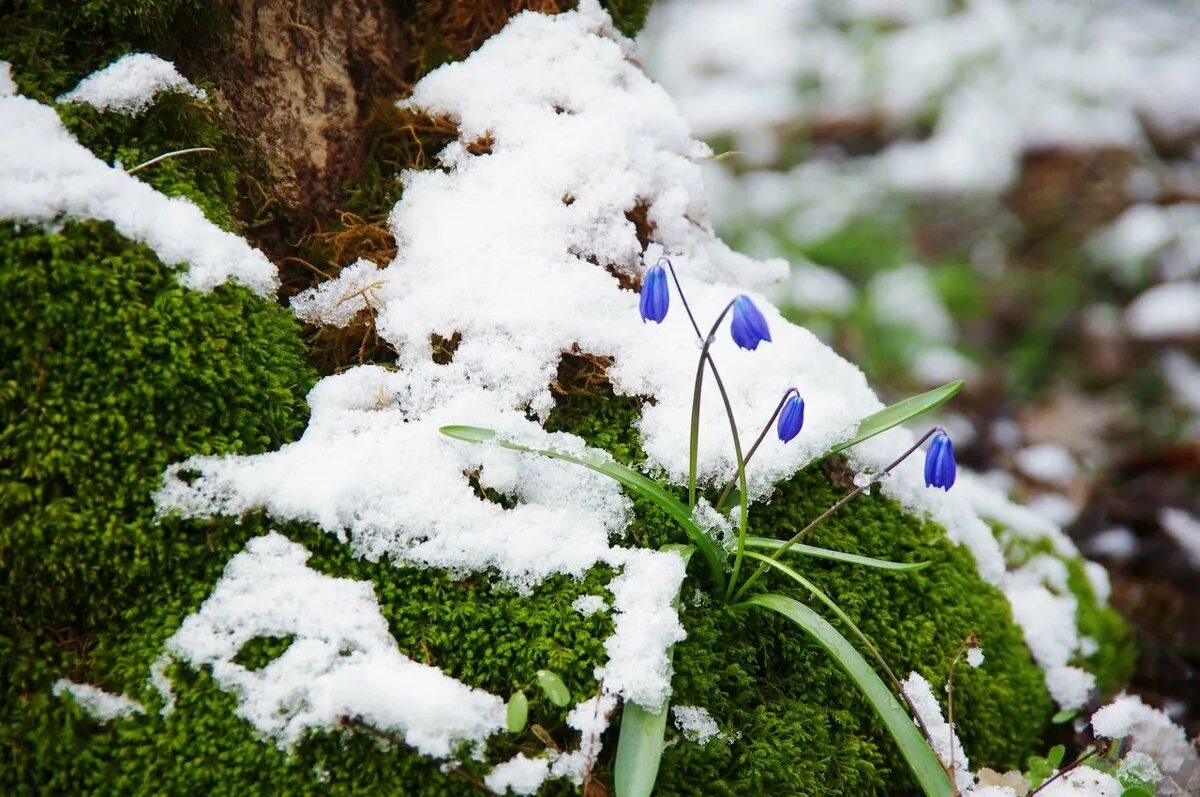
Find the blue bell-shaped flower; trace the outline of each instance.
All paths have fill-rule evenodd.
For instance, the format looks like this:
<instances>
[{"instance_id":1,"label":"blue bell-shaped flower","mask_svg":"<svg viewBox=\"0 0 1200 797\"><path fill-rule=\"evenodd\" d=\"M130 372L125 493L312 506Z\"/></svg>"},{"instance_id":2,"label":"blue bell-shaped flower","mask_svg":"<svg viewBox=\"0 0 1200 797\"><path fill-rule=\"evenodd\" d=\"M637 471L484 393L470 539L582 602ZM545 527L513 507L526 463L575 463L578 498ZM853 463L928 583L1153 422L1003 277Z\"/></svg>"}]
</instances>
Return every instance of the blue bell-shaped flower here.
<instances>
[{"instance_id":1,"label":"blue bell-shaped flower","mask_svg":"<svg viewBox=\"0 0 1200 797\"><path fill-rule=\"evenodd\" d=\"M660 324L667 314L669 307L669 292L666 269L662 266L657 264L647 270L643 282L640 298L640 311L643 321L653 321Z\"/></svg>"},{"instance_id":2,"label":"blue bell-shaped flower","mask_svg":"<svg viewBox=\"0 0 1200 797\"><path fill-rule=\"evenodd\" d=\"M777 427L777 433L780 440L786 443L793 439L801 431L804 421L804 413L805 405L803 400L797 393L793 392L787 398L778 418Z\"/></svg>"},{"instance_id":3,"label":"blue bell-shaped flower","mask_svg":"<svg viewBox=\"0 0 1200 797\"><path fill-rule=\"evenodd\" d=\"M733 319L731 323L731 335L736 344L743 349L755 350L761 341L771 342L771 335L765 318L749 298L744 295L740 295L733 301Z\"/></svg>"},{"instance_id":4,"label":"blue bell-shaped flower","mask_svg":"<svg viewBox=\"0 0 1200 797\"><path fill-rule=\"evenodd\" d=\"M933 437L926 451L925 467L924 471L926 487L941 488L948 491L955 481L956 477L956 463L951 438L943 431L939 430Z\"/></svg>"}]
</instances>

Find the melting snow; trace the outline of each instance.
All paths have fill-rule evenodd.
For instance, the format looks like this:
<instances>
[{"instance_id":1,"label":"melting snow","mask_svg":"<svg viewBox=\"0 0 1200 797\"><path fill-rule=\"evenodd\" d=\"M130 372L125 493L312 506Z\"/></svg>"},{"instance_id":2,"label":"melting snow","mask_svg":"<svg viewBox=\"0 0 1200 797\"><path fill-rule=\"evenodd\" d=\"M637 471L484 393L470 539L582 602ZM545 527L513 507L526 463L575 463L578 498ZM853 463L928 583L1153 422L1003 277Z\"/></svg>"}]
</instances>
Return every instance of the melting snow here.
<instances>
[{"instance_id":1,"label":"melting snow","mask_svg":"<svg viewBox=\"0 0 1200 797\"><path fill-rule=\"evenodd\" d=\"M207 94L181 76L172 63L148 53L133 53L123 56L108 66L84 78L74 89L58 98L59 102L88 104L100 110L111 110L127 114L137 114L146 109L160 92L177 90L203 101Z\"/></svg>"},{"instance_id":2,"label":"melting snow","mask_svg":"<svg viewBox=\"0 0 1200 797\"><path fill-rule=\"evenodd\" d=\"M1165 713L1147 706L1137 696L1121 695L1110 704L1100 709L1092 715L1091 724L1096 736L1111 739L1128 739L1129 750L1146 754L1151 757L1169 783L1174 785L1179 791L1170 793L1194 794L1200 791L1200 755L1190 742L1184 729L1174 724Z\"/></svg>"},{"instance_id":3,"label":"melting snow","mask_svg":"<svg viewBox=\"0 0 1200 797\"><path fill-rule=\"evenodd\" d=\"M0 188L0 219L57 224L63 217L109 221L124 236L148 245L166 265L188 265L178 278L189 288L206 291L234 278L264 296L273 295L279 281L273 264L239 236L216 227L189 199L166 196L120 169L106 164L71 137L52 108L20 96L0 96Z\"/></svg>"}]
</instances>

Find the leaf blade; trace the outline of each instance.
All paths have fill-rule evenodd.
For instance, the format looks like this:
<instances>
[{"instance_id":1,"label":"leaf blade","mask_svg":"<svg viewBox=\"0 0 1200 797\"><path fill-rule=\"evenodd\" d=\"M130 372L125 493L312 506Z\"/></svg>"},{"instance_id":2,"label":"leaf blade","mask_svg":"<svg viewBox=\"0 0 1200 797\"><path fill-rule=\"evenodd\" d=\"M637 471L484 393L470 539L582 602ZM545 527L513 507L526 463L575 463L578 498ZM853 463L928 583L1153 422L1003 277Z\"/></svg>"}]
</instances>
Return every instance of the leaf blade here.
<instances>
[{"instance_id":1,"label":"leaf blade","mask_svg":"<svg viewBox=\"0 0 1200 797\"><path fill-rule=\"evenodd\" d=\"M866 697L897 744L924 792L930 797L953 797L954 790L943 767L905 709L858 651L832 625L813 610L800 602L782 595L758 593L733 608L745 610L754 607L775 611L799 626L825 648L851 678Z\"/></svg>"},{"instance_id":2,"label":"leaf blade","mask_svg":"<svg viewBox=\"0 0 1200 797\"><path fill-rule=\"evenodd\" d=\"M786 552L864 566L894 572L910 572L924 569L932 564L929 560L913 563L896 562L798 543L793 543ZM769 550L777 550L787 545L786 541L749 535L746 539L747 547Z\"/></svg>"},{"instance_id":3,"label":"leaf blade","mask_svg":"<svg viewBox=\"0 0 1200 797\"><path fill-rule=\"evenodd\" d=\"M817 459L821 459L844 450L914 418L940 407L960 392L964 385L964 380L956 380L924 393L904 399L864 418L860 422L854 437L834 446Z\"/></svg>"},{"instance_id":4,"label":"leaf blade","mask_svg":"<svg viewBox=\"0 0 1200 797\"><path fill-rule=\"evenodd\" d=\"M627 702L623 706L620 730L614 764L614 787L616 797L650 797L655 785L664 747L664 737L670 705L669 699L658 712L651 712L636 704ZM661 549L675 551L683 558L686 565L694 551L691 546L669 545ZM674 645L668 651L668 657L673 659ZM678 610L679 602L678 595L674 603Z\"/></svg>"}]
</instances>

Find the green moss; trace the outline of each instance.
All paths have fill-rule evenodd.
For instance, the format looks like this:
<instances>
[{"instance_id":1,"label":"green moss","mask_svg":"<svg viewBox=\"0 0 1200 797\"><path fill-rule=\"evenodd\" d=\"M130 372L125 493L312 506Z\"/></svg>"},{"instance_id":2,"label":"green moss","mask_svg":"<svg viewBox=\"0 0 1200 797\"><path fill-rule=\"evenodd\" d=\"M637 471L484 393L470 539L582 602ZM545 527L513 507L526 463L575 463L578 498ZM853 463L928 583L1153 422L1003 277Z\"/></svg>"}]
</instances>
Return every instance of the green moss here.
<instances>
[{"instance_id":1,"label":"green moss","mask_svg":"<svg viewBox=\"0 0 1200 797\"><path fill-rule=\"evenodd\" d=\"M653 0L602 0L601 4L608 12L612 16L615 27L627 36L635 36L643 28Z\"/></svg>"}]
</instances>

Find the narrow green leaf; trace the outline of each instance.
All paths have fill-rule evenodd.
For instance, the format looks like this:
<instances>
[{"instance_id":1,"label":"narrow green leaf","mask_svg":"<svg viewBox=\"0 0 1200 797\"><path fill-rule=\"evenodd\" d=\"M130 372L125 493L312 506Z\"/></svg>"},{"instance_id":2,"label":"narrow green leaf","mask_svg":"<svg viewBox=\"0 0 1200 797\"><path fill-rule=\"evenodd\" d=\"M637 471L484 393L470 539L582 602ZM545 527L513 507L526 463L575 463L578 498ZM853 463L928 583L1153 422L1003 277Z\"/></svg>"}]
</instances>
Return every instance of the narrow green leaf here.
<instances>
[{"instance_id":1,"label":"narrow green leaf","mask_svg":"<svg viewBox=\"0 0 1200 797\"><path fill-rule=\"evenodd\" d=\"M614 784L616 797L648 797L653 793L664 745L664 737L670 704L668 699L659 712L651 712L634 703L628 702L623 705L620 731L614 765ZM695 550L692 546L669 545L662 547L664 551L671 550L679 554L686 564ZM668 658L673 656L673 645L668 651ZM674 604L679 608L678 595Z\"/></svg>"},{"instance_id":2,"label":"narrow green leaf","mask_svg":"<svg viewBox=\"0 0 1200 797\"><path fill-rule=\"evenodd\" d=\"M543 669L536 672L536 679L539 686L550 701L554 706L564 707L569 704L571 699L569 691L559 676L551 671Z\"/></svg>"},{"instance_id":3,"label":"narrow green leaf","mask_svg":"<svg viewBox=\"0 0 1200 797\"><path fill-rule=\"evenodd\" d=\"M724 556L712 538L694 523L690 509L668 492L657 482L628 467L597 455L582 457L551 449L535 449L498 437L495 431L479 427L455 425L440 428L442 433L452 438L469 442L493 441L502 447L516 451L536 454L573 463L606 475L653 502L677 523L700 552L718 589L723 590L725 581L723 564Z\"/></svg>"},{"instance_id":4,"label":"narrow green leaf","mask_svg":"<svg viewBox=\"0 0 1200 797\"><path fill-rule=\"evenodd\" d=\"M901 563L867 557L829 549L796 543L788 548L787 553L816 557L896 572L903 572L919 570L929 566L932 562ZM781 549L786 545L786 541L763 537L749 536L745 539L747 547L771 550Z\"/></svg>"},{"instance_id":5,"label":"narrow green leaf","mask_svg":"<svg viewBox=\"0 0 1200 797\"><path fill-rule=\"evenodd\" d=\"M953 797L955 791L945 770L906 710L863 657L831 624L806 605L786 596L759 593L733 608L744 610L757 607L775 611L798 625L824 647L847 673L867 698L894 739L927 797Z\"/></svg>"},{"instance_id":6,"label":"narrow green leaf","mask_svg":"<svg viewBox=\"0 0 1200 797\"><path fill-rule=\"evenodd\" d=\"M507 729L509 733L521 733L525 728L528 717L528 700L523 691L518 691L510 696L507 706Z\"/></svg>"},{"instance_id":7,"label":"narrow green leaf","mask_svg":"<svg viewBox=\"0 0 1200 797\"><path fill-rule=\"evenodd\" d=\"M963 380L958 380L921 394L910 397L887 407L861 420L854 437L833 447L818 459L837 453L939 407L960 392L964 384Z\"/></svg>"}]
</instances>

